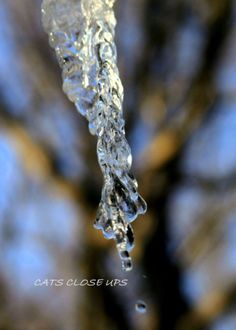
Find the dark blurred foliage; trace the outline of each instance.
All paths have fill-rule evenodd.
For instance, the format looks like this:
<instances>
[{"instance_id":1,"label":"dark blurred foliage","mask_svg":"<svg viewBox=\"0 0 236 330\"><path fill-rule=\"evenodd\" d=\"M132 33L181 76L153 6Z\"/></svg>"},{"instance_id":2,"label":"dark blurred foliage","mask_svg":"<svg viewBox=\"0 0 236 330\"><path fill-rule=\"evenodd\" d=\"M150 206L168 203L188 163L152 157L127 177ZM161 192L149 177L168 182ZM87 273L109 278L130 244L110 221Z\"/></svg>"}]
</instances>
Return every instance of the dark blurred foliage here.
<instances>
[{"instance_id":1,"label":"dark blurred foliage","mask_svg":"<svg viewBox=\"0 0 236 330\"><path fill-rule=\"evenodd\" d=\"M134 269L129 275L120 271L120 263L113 243L104 239L92 226L100 196L102 179L96 158L96 140L88 134L87 124L62 92L60 71L41 25L40 0L1 0L0 5L0 201L0 240L1 244L0 273L0 330L75 330L111 329L156 330L236 330L236 322L236 148L236 3L232 0L165 0L119 0L116 7L119 66L125 89L124 109L127 135L134 155L133 170L139 181L140 191L148 202L148 212L135 222L136 246L133 253ZM129 284L125 287L35 287L34 280L45 279L128 278ZM138 298L147 302L147 314L138 314L133 307Z\"/></svg>"}]
</instances>

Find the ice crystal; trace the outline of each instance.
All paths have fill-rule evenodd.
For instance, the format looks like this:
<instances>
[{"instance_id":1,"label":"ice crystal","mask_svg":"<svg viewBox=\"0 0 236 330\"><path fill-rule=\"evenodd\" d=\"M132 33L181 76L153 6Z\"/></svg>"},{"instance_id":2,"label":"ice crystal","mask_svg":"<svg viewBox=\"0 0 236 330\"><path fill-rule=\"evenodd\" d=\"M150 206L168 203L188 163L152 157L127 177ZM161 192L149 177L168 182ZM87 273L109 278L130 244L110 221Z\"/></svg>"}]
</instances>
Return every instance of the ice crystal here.
<instances>
[{"instance_id":1,"label":"ice crystal","mask_svg":"<svg viewBox=\"0 0 236 330\"><path fill-rule=\"evenodd\" d=\"M123 268L129 271L132 267L130 253L134 245L134 240L132 228L130 224L140 214L146 213L146 204L137 191L137 182L130 173L132 158L130 148L125 137L124 122L122 113L123 93L123 87L118 73L116 48L114 40L116 21L113 10L114 0L44 0L42 6L42 15L43 25L49 36L50 45L54 48L60 66L62 70L63 88L69 99L73 102L80 113L88 119L90 133L98 136L97 147L98 160L104 177L104 183L100 202L94 227L101 229L106 239L115 239L118 251L123 263Z\"/></svg>"}]
</instances>

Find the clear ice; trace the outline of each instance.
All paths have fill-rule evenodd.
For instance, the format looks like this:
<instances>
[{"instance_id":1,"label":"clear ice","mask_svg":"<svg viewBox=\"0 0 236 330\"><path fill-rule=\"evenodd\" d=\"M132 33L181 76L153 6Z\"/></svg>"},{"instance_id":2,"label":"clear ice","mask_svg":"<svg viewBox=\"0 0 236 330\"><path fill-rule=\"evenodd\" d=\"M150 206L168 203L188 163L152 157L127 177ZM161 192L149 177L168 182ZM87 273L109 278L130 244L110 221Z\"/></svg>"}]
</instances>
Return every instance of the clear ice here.
<instances>
[{"instance_id":1,"label":"clear ice","mask_svg":"<svg viewBox=\"0 0 236 330\"><path fill-rule=\"evenodd\" d=\"M104 178L104 183L96 219L94 226L102 231L106 239L114 239L122 262L123 269L127 271L132 269L132 264L130 252L134 246L134 237L131 222L135 220L139 214L146 213L146 203L137 191L137 182L130 172L132 158L130 148L125 137L124 122L122 111L123 95L123 87L118 72L116 48L114 40L116 21L113 8L115 0L44 0L42 4L42 20L44 28L48 34L51 47L55 50L59 64L62 70L63 90L74 104L79 112L88 120L90 133L97 136L97 151L98 159Z\"/></svg>"}]
</instances>

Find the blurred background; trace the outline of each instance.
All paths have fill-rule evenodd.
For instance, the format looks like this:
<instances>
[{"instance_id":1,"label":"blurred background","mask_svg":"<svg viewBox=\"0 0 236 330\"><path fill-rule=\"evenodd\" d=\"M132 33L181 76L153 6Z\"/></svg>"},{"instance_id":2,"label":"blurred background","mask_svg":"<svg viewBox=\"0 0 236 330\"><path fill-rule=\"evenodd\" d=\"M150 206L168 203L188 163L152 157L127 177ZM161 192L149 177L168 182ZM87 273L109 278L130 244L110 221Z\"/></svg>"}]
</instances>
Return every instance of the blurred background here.
<instances>
[{"instance_id":1,"label":"blurred background","mask_svg":"<svg viewBox=\"0 0 236 330\"><path fill-rule=\"evenodd\" d=\"M123 273L114 243L104 239L101 233L92 227L100 197L102 178L96 158L96 139L89 135L86 122L62 92L60 72L53 52L48 45L48 39L41 26L40 0L0 0L0 309L0 330L105 330L110 329L144 330L236 330L236 11L236 2L232 0L119 0L116 5L117 27L117 42L120 72L125 89L124 111L127 136L133 152L133 171L138 179L140 192L148 204L148 212L134 223L136 246L133 252L134 268L130 274ZM91 287L83 286L71 287L50 285L34 286L35 279L95 279L129 279L126 287ZM147 312L143 314L136 313L134 305L138 298L147 302Z\"/></svg>"}]
</instances>

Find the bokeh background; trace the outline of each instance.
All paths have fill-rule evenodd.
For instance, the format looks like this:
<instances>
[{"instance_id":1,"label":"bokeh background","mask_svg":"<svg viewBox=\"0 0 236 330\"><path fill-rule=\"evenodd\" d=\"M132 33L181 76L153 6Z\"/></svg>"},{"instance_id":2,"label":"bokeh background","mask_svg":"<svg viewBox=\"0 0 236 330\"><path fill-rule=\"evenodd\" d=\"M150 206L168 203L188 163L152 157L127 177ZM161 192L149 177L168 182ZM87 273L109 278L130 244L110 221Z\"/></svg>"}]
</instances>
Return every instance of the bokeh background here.
<instances>
[{"instance_id":1,"label":"bokeh background","mask_svg":"<svg viewBox=\"0 0 236 330\"><path fill-rule=\"evenodd\" d=\"M40 0L0 0L0 330L105 330L109 329L154 330L236 330L236 11L236 2L232 0L119 0L116 5L117 27L117 42L120 72L125 89L124 111L127 135L133 154L133 172L137 176L141 193L148 203L148 212L133 224L137 243L133 253L134 269L129 275L122 272L119 259L113 243L104 239L101 233L92 227L100 197L102 178L96 158L96 139L89 135L86 122L62 93L60 71L41 25ZM34 286L35 279L60 279L125 278L129 280L127 287L78 287ZM134 307L136 299L143 299L147 304L147 314L137 314Z\"/></svg>"}]
</instances>

